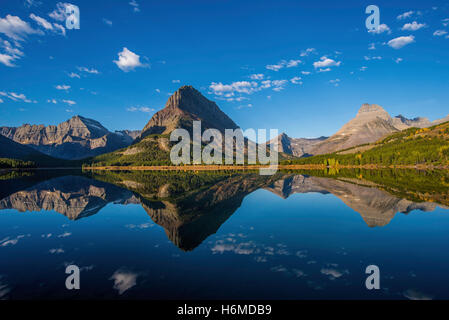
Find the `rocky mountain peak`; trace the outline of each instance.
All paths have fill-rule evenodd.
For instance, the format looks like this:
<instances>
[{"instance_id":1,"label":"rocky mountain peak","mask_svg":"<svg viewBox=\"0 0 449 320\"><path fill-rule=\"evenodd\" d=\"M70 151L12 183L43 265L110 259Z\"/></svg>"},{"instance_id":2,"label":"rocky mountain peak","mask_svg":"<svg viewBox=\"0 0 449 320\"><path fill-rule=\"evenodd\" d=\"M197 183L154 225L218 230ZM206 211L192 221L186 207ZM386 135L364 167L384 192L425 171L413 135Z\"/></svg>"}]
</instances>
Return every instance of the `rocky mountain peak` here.
<instances>
[{"instance_id":1,"label":"rocky mountain peak","mask_svg":"<svg viewBox=\"0 0 449 320\"><path fill-rule=\"evenodd\" d=\"M225 129L236 129L238 126L217 106L215 102L209 100L205 97L197 90L191 86L182 86L170 96L164 108L153 115L153 116L142 131L141 138L154 133L159 134L163 133L167 134L177 128L181 128L190 129L194 120L200 120L202 123L202 129L210 128L214 128L224 132Z\"/></svg>"},{"instance_id":2,"label":"rocky mountain peak","mask_svg":"<svg viewBox=\"0 0 449 320\"><path fill-rule=\"evenodd\" d=\"M380 106L376 104L372 104L364 103L359 110L357 114L356 119L359 118L372 118L379 117L386 120L392 119L391 118L387 111L385 110Z\"/></svg>"}]
</instances>

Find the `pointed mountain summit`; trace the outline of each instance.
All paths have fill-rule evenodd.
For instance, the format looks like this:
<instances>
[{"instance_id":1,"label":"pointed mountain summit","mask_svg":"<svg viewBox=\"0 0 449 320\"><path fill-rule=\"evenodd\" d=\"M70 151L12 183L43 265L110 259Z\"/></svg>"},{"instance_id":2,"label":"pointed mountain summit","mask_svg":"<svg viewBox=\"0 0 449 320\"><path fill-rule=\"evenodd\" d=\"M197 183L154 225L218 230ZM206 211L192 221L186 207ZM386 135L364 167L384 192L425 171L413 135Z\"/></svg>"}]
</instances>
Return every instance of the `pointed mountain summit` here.
<instances>
[{"instance_id":1,"label":"pointed mountain summit","mask_svg":"<svg viewBox=\"0 0 449 320\"><path fill-rule=\"evenodd\" d=\"M392 118L381 106L374 104L369 104L365 103L360 108L355 118L346 123L339 131L326 140L316 145L311 151L313 155L330 153L363 144L374 142L383 137L394 132L399 131L399 129L394 126Z\"/></svg>"},{"instance_id":2,"label":"pointed mountain summit","mask_svg":"<svg viewBox=\"0 0 449 320\"><path fill-rule=\"evenodd\" d=\"M111 151L128 146L133 142L132 137L122 133L121 134L113 133L106 129L102 124L95 120L76 115L68 120L57 125L48 125L50 126L25 124L19 127L0 127L0 134L16 142L30 147L50 156L63 159L80 159Z\"/></svg>"},{"instance_id":3,"label":"pointed mountain summit","mask_svg":"<svg viewBox=\"0 0 449 320\"><path fill-rule=\"evenodd\" d=\"M151 119L146 125L142 131L140 138L141 139L151 134L168 134L178 128L183 128L191 131L192 125L192 121L201 121L202 130L213 128L218 130L224 133L224 129L234 129L238 128L234 121L227 116L224 112L220 110L216 103L205 98L201 93L191 86L182 86L169 98L164 108L153 115Z\"/></svg>"}]
</instances>

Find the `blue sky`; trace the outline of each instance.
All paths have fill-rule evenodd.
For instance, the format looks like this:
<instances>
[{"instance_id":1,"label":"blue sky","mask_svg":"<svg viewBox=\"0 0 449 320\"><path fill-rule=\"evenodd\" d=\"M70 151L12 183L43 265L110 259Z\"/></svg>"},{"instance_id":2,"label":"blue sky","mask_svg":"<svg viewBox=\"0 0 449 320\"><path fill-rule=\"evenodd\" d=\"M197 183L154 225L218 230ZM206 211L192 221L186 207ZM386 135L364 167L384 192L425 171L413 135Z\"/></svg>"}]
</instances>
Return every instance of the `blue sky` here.
<instances>
[{"instance_id":1,"label":"blue sky","mask_svg":"<svg viewBox=\"0 0 449 320\"><path fill-rule=\"evenodd\" d=\"M142 128L155 112L163 108L170 93L185 84L193 85L216 104L243 128L277 128L293 137L310 137L333 134L346 122L353 117L364 102L380 104L392 115L402 114L408 117L423 116L433 120L449 114L449 4L445 1L319 1L290 1L178 0L150 1L136 0L70 1L80 9L80 29L66 29L64 14L65 4L57 1L5 0L0 8L0 126L18 126L24 123L39 124L57 124L77 114L98 120L110 130ZM376 34L365 28L365 7L375 3L380 9L380 29Z\"/></svg>"}]
</instances>

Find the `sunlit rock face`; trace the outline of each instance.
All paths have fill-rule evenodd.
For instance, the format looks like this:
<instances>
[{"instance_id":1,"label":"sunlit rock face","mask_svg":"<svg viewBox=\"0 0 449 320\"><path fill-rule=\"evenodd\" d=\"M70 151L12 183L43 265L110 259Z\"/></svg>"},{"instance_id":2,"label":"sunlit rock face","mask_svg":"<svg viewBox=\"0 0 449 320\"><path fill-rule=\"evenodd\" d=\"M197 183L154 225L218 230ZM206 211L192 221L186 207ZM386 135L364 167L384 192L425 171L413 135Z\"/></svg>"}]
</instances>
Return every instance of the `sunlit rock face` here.
<instances>
[{"instance_id":1,"label":"sunlit rock face","mask_svg":"<svg viewBox=\"0 0 449 320\"><path fill-rule=\"evenodd\" d=\"M137 136L136 132L126 130L112 133L97 121L79 116L75 116L70 119L55 126L50 124L50 126L25 124L19 127L0 127L0 134L14 141L32 148L50 156L63 159L80 159L116 150L127 146L131 144L133 140L133 136Z\"/></svg>"},{"instance_id":2,"label":"sunlit rock face","mask_svg":"<svg viewBox=\"0 0 449 320\"><path fill-rule=\"evenodd\" d=\"M238 128L234 121L230 118L213 102L204 97L201 93L191 86L182 86L170 96L164 108L153 115L149 122L144 126L140 139L150 134L167 134L178 128L183 128L190 131L192 125L192 121L201 121L202 129L213 128L225 133L225 129L234 129Z\"/></svg>"}]
</instances>

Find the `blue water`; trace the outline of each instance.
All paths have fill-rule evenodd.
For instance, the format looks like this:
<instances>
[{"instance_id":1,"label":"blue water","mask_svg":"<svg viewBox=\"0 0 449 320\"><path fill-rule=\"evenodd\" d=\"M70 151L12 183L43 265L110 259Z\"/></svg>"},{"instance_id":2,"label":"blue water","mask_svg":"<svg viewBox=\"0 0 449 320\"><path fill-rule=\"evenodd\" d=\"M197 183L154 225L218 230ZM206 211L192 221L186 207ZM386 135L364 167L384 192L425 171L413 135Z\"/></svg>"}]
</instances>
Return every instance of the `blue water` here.
<instances>
[{"instance_id":1,"label":"blue water","mask_svg":"<svg viewBox=\"0 0 449 320\"><path fill-rule=\"evenodd\" d=\"M20 212L16 209L0 209L0 297L4 299L111 299L216 299L220 298L251 299L449 299L449 291L449 256L446 249L449 240L449 210L437 207L432 211L413 210L407 214L397 213L386 225L369 227L360 214L332 193L294 193L284 199L262 187L246 195L238 208L218 229L190 251L186 251L173 243L162 226L155 223L140 204L108 203L96 213L76 220L71 220L57 211L45 210ZM81 268L81 290L67 290L65 286L65 267L73 263ZM365 267L374 264L380 268L380 290L367 290L365 286ZM32 186L23 190L34 190Z\"/></svg>"}]
</instances>

